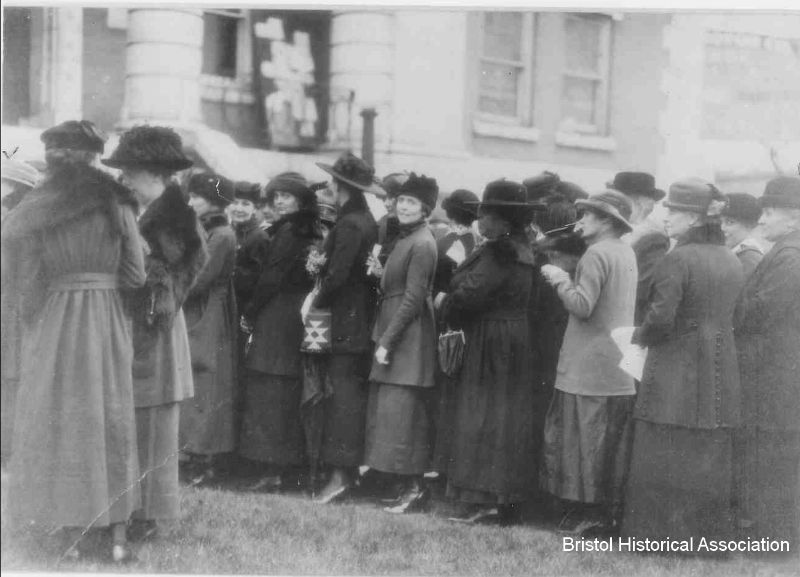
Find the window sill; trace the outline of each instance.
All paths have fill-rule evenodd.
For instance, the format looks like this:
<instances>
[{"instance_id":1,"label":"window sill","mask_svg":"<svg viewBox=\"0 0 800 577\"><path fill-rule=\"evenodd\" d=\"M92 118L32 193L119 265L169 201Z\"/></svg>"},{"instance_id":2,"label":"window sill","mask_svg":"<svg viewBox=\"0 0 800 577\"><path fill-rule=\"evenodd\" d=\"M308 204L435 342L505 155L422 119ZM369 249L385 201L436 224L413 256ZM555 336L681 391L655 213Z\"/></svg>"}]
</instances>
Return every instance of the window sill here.
<instances>
[{"instance_id":1,"label":"window sill","mask_svg":"<svg viewBox=\"0 0 800 577\"><path fill-rule=\"evenodd\" d=\"M255 103L255 97L251 89L241 82L235 79L226 77L203 74L201 77L201 98L206 101L221 102L232 104L250 105Z\"/></svg>"},{"instance_id":2,"label":"window sill","mask_svg":"<svg viewBox=\"0 0 800 577\"><path fill-rule=\"evenodd\" d=\"M496 137L505 139L532 142L538 142L540 136L540 132L537 128L512 125L507 125L480 120L474 120L472 125L473 133L482 136Z\"/></svg>"},{"instance_id":3,"label":"window sill","mask_svg":"<svg viewBox=\"0 0 800 577\"><path fill-rule=\"evenodd\" d=\"M605 137L563 132L556 132L555 141L558 146L611 152L616 150L617 146L616 141L613 137Z\"/></svg>"}]
</instances>

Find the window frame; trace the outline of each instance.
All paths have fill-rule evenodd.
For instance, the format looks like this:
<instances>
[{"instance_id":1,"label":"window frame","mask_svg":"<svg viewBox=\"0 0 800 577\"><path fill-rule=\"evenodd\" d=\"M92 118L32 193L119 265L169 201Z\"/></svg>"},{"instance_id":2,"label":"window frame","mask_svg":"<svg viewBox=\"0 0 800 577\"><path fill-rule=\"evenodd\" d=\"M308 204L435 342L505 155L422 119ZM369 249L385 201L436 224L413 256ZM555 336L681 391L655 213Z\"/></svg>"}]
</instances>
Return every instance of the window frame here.
<instances>
[{"instance_id":1,"label":"window frame","mask_svg":"<svg viewBox=\"0 0 800 577\"><path fill-rule=\"evenodd\" d=\"M536 13L528 11L519 12L523 17L520 53L520 60L516 61L484 56L486 17L493 11L483 11L480 15L480 37L478 45L476 97L474 107L476 120L491 124L518 127L532 127L533 115L533 83L536 63L535 58L536 26L537 22ZM517 109L515 117L483 112L480 108L480 100L482 92L480 87L481 71L483 62L515 67L521 69L517 86ZM512 10L502 12L517 12Z\"/></svg>"},{"instance_id":2,"label":"window frame","mask_svg":"<svg viewBox=\"0 0 800 577\"><path fill-rule=\"evenodd\" d=\"M615 18L609 14L599 13L568 13L563 16L562 30L564 41L564 60L560 76L561 80L561 91L559 97L561 108L558 129L559 133L603 137L610 133L609 121L611 70ZM582 71L570 70L567 65L567 44L566 25L569 20L593 20L602 24L599 46L600 54L599 72L595 73L589 73ZM579 123L565 124L564 111L564 87L566 78L572 78L595 81L599 84L594 104L595 123Z\"/></svg>"},{"instance_id":3,"label":"window frame","mask_svg":"<svg viewBox=\"0 0 800 577\"><path fill-rule=\"evenodd\" d=\"M202 9L203 15L207 14L236 19L237 23L236 38L236 63L235 76L231 77L215 74L201 73L202 100L249 104L254 102L252 82L253 81L252 58L251 11L247 9L237 9L237 11L222 9Z\"/></svg>"}]
</instances>

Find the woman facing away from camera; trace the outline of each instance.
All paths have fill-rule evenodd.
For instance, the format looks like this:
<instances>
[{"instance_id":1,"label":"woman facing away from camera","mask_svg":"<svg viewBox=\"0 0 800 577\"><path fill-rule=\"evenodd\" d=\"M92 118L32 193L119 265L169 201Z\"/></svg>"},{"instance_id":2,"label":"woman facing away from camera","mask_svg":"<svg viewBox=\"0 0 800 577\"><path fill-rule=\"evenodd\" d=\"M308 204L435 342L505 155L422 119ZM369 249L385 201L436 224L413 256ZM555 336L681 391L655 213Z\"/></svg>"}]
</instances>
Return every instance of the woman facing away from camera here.
<instances>
[{"instance_id":1,"label":"woman facing away from camera","mask_svg":"<svg viewBox=\"0 0 800 577\"><path fill-rule=\"evenodd\" d=\"M112 558L116 563L130 558L125 529L130 516L140 505L139 476L131 369L133 354L131 329L120 291L140 287L145 280L142 246L136 228L133 199L129 191L92 165L104 148L104 139L91 122L71 120L43 132L47 170L45 180L24 198L2 230L4 256L20 263L18 282L24 330L20 384L8 498L8 515L18 527L66 528L66 556L79 557L81 537L92 528L112 527Z\"/></svg>"},{"instance_id":2,"label":"woman facing away from camera","mask_svg":"<svg viewBox=\"0 0 800 577\"><path fill-rule=\"evenodd\" d=\"M444 321L454 329L464 329L466 345L456 393L452 440L446 473L448 497L461 503L464 509L454 520L468 522L487 520L509 520L512 505L526 501L535 482L535 463L533 457L533 425L530 408L533 404L529 356L527 309L530 294L534 260L525 232L531 212L523 185L510 181L500 180L488 184L479 207L479 229L486 240L455 272L446 293L437 294L436 302Z\"/></svg>"},{"instance_id":3,"label":"woman facing away from camera","mask_svg":"<svg viewBox=\"0 0 800 577\"><path fill-rule=\"evenodd\" d=\"M197 218L174 179L176 173L190 167L192 163L183 153L181 137L170 128L153 126L139 126L124 133L116 150L103 164L122 170L122 182L133 191L139 203L138 227L145 249L146 284L131 296L134 351L133 377L139 461L141 473L142 507L134 513L129 532L130 538L137 540L155 536L159 522L178 519L180 515L179 462L179 427L181 402L194 395L189 343L182 305L207 257Z\"/></svg>"},{"instance_id":4,"label":"woman facing away from camera","mask_svg":"<svg viewBox=\"0 0 800 577\"><path fill-rule=\"evenodd\" d=\"M412 173L398 190L396 209L399 226L397 238L385 264L380 287L380 306L372 335L376 346L371 373L366 425L365 464L373 469L396 476L402 480L402 491L392 505L384 510L393 513L406 513L423 506L428 498L423 485L423 476L430 459L430 422L425 393L433 387L436 362L436 332L431 291L436 267L436 243L426 221L436 204L439 189L435 180Z\"/></svg>"},{"instance_id":5,"label":"woman facing away from camera","mask_svg":"<svg viewBox=\"0 0 800 577\"><path fill-rule=\"evenodd\" d=\"M717 215L722 195L711 184L699 179L686 179L671 184L664 204L669 210L665 221L668 235L678 243L662 260L653 273L643 323L633 333L633 342L649 348L634 410L634 440L621 529L623 536L657 539L681 539L700 536L710 539L733 538L732 485L733 475L732 442L733 430L740 425L740 381L733 330L733 309L743 285L743 270L737 258L726 248Z\"/></svg>"},{"instance_id":6,"label":"woman facing away from camera","mask_svg":"<svg viewBox=\"0 0 800 577\"><path fill-rule=\"evenodd\" d=\"M261 477L252 488L256 490L279 488L290 468L300 467L306 458L301 411L302 392L301 347L303 332L301 309L304 300L313 287L313 281L305 267L310 250L322 236L316 195L303 177L290 175L277 175L266 187L274 193L274 206L279 218L270 229L264 264L250 299L242 311L243 321L252 332L253 338L246 359L244 412L239 451L240 455L251 461L262 465Z\"/></svg>"},{"instance_id":7,"label":"woman facing away from camera","mask_svg":"<svg viewBox=\"0 0 800 577\"><path fill-rule=\"evenodd\" d=\"M236 384L236 340L238 321L233 283L236 254L236 236L228 222L224 210L234 197L234 184L229 180L216 174L199 173L191 176L188 183L189 203L197 215L206 236L208 259L187 296L184 307L190 343L195 396L183 405L180 427L181 447L189 457L193 484L204 483L215 479L220 456L233 452L236 446L235 404Z\"/></svg>"}]
</instances>

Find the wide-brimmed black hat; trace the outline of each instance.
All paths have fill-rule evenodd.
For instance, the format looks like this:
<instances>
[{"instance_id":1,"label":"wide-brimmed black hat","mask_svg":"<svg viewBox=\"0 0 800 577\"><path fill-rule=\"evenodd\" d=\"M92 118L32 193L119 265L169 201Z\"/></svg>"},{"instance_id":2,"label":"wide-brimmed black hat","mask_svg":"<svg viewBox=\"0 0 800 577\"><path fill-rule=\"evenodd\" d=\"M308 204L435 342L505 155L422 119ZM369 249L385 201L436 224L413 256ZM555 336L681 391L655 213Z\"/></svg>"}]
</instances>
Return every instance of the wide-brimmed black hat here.
<instances>
[{"instance_id":1,"label":"wide-brimmed black hat","mask_svg":"<svg viewBox=\"0 0 800 577\"><path fill-rule=\"evenodd\" d=\"M384 195L385 191L380 188L375 181L375 169L362 159L354 155L350 152L344 152L336 161L333 165L322 163L316 163L318 167L329 174L335 179L348 184L366 192L371 192L380 195Z\"/></svg>"},{"instance_id":2,"label":"wide-brimmed black hat","mask_svg":"<svg viewBox=\"0 0 800 577\"><path fill-rule=\"evenodd\" d=\"M70 120L45 130L39 138L44 144L46 150L56 148L79 150L98 153L103 153L107 136L96 127L91 121L83 120L78 121Z\"/></svg>"},{"instance_id":3,"label":"wide-brimmed black hat","mask_svg":"<svg viewBox=\"0 0 800 577\"><path fill-rule=\"evenodd\" d=\"M187 189L188 192L204 198L213 204L224 207L228 205L233 201L235 194L235 187L232 181L223 176L211 173L196 173L191 176L188 182Z\"/></svg>"},{"instance_id":4,"label":"wide-brimmed black hat","mask_svg":"<svg viewBox=\"0 0 800 577\"><path fill-rule=\"evenodd\" d=\"M653 175L643 172L619 172L615 176L613 181L606 184L608 188L621 192L629 196L634 195L646 196L657 201L662 200L666 195L664 191L655 187L655 179Z\"/></svg>"},{"instance_id":5,"label":"wide-brimmed black hat","mask_svg":"<svg viewBox=\"0 0 800 577\"><path fill-rule=\"evenodd\" d=\"M413 172L411 172L407 179L402 184L397 192L397 196L409 196L417 199L431 211L436 207L439 189L437 181L424 175L418 175Z\"/></svg>"},{"instance_id":6,"label":"wide-brimmed black hat","mask_svg":"<svg viewBox=\"0 0 800 577\"><path fill-rule=\"evenodd\" d=\"M480 209L489 210L499 215L513 225L522 227L526 226L532 221L534 210L544 210L544 205L528 202L526 188L520 183L504 179L500 179L489 183L484 190L482 201L474 202L468 202L464 204L476 206Z\"/></svg>"},{"instance_id":7,"label":"wide-brimmed black hat","mask_svg":"<svg viewBox=\"0 0 800 577\"><path fill-rule=\"evenodd\" d=\"M468 224L473 222L478 217L476 205L480 201L476 194L466 189L457 189L451 193L448 197L443 200L442 207L449 218Z\"/></svg>"},{"instance_id":8,"label":"wide-brimmed black hat","mask_svg":"<svg viewBox=\"0 0 800 577\"><path fill-rule=\"evenodd\" d=\"M756 225L763 211L758 200L755 196L745 193L731 193L725 195L725 205L720 215L751 225Z\"/></svg>"},{"instance_id":9,"label":"wide-brimmed black hat","mask_svg":"<svg viewBox=\"0 0 800 577\"><path fill-rule=\"evenodd\" d=\"M586 199L589 195L581 187L574 183L562 180L558 174L548 171L544 171L538 175L528 178L523 181L523 185L526 188L528 201L532 203L547 203L546 199L557 195L562 197L573 203L579 199Z\"/></svg>"},{"instance_id":10,"label":"wide-brimmed black hat","mask_svg":"<svg viewBox=\"0 0 800 577\"><path fill-rule=\"evenodd\" d=\"M769 181L766 186L764 193L760 200L762 207L786 208L793 209L800 209L800 178L791 176L779 176Z\"/></svg>"},{"instance_id":11,"label":"wide-brimmed black hat","mask_svg":"<svg viewBox=\"0 0 800 577\"><path fill-rule=\"evenodd\" d=\"M236 199L242 199L247 200L255 204L258 202L261 194L261 188L260 184L243 181L237 181L234 186L234 195Z\"/></svg>"},{"instance_id":12,"label":"wide-brimmed black hat","mask_svg":"<svg viewBox=\"0 0 800 577\"><path fill-rule=\"evenodd\" d=\"M580 199L574 204L580 208L587 208L611 217L629 231L634 228L629 221L633 208L632 202L628 196L617 190L610 189L604 190L590 196L586 199Z\"/></svg>"},{"instance_id":13,"label":"wide-brimmed black hat","mask_svg":"<svg viewBox=\"0 0 800 577\"><path fill-rule=\"evenodd\" d=\"M159 126L137 126L125 132L121 137L118 147L108 159L101 159L102 164L115 168L158 168L177 172L191 167L194 163L184 154L181 137L171 128Z\"/></svg>"}]
</instances>

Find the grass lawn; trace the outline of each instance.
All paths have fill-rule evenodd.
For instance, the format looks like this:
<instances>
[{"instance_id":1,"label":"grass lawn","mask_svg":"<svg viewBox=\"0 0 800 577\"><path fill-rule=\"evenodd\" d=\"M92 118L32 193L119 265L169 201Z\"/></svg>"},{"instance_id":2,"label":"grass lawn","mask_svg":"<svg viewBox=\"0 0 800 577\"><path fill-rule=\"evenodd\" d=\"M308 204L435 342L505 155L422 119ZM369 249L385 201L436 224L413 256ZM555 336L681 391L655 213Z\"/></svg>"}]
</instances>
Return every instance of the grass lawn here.
<instances>
[{"instance_id":1,"label":"grass lawn","mask_svg":"<svg viewBox=\"0 0 800 577\"><path fill-rule=\"evenodd\" d=\"M673 575L705 577L743 575L800 575L797 558L779 561L757 561L740 556L726 561L717 561L625 553L562 553L561 539L550 527L532 524L512 527L464 526L446 521L447 504L435 503L432 513L395 516L383 512L377 504L364 500L320 507L301 495L254 494L226 488L185 488L183 492L183 519L163 528L157 540L135 546L137 561L120 569L109 563L89 560L59 564L57 550L27 534L13 535L2 515L2 571L52 571L164 573L360 575L611 575L615 577ZM2 510L6 510L7 475L3 473Z\"/></svg>"}]
</instances>

